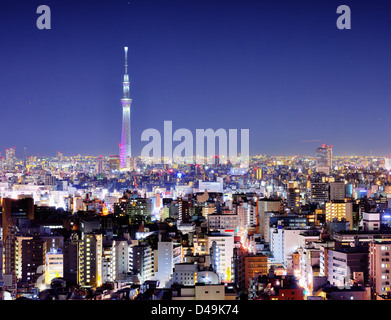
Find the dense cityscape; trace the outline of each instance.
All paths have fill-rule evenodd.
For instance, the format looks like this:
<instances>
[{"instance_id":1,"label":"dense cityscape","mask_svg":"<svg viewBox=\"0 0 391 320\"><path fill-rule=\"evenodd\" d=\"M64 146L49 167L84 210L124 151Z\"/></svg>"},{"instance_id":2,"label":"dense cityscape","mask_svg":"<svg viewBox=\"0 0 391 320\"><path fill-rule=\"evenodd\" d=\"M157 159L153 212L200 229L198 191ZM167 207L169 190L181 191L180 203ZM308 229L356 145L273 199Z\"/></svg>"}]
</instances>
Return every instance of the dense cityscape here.
<instances>
[{"instance_id":1,"label":"dense cityscape","mask_svg":"<svg viewBox=\"0 0 391 320\"><path fill-rule=\"evenodd\" d=\"M0 191L2 214L2 232L1 299L55 299L218 300L247 299L251 300L356 299L390 299L391 205L390 197L391 191L390 158L332 156L332 146L322 145L309 157L259 156L251 157L247 172L241 173L229 163L220 165L218 157L213 165L175 164L145 164L139 158L133 161L134 168L121 168L120 156L64 156L59 151L56 157L15 157L15 148L9 148L1 161Z\"/></svg>"},{"instance_id":2,"label":"dense cityscape","mask_svg":"<svg viewBox=\"0 0 391 320\"><path fill-rule=\"evenodd\" d=\"M9 0L3 11L17 19L4 19L10 32L4 39L0 104L3 108L0 156L0 301L13 301L71 301L130 301L124 308L154 300L152 308L138 308L149 315L186 315L196 309L164 309L164 303L208 303L205 313L225 315L224 306L233 313L249 311L243 305L262 305L262 301L362 301L391 300L391 159L388 135L390 70L389 65L389 16L385 13L391 4L378 0L378 6L363 3L350 6L332 0L317 4L304 0L296 7L290 2L250 1L244 5L228 2L221 6L204 1L128 1L89 3L27 4L20 12ZM85 308L89 316L101 309ZM351 24L351 12L360 17ZM111 314L120 309L107 308ZM173 122L181 128L173 131ZM164 130L153 129L163 124Z\"/></svg>"}]
</instances>

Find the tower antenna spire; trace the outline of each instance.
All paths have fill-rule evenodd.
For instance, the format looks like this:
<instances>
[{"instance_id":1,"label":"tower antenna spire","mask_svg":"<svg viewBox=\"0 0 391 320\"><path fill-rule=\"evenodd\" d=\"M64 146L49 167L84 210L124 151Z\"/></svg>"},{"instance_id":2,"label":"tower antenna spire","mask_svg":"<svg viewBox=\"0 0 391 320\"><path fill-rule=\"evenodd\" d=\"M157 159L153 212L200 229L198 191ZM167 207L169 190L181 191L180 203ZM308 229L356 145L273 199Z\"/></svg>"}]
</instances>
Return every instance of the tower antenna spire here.
<instances>
[{"instance_id":1,"label":"tower antenna spire","mask_svg":"<svg viewBox=\"0 0 391 320\"><path fill-rule=\"evenodd\" d=\"M124 47L125 55L125 74L127 74L127 69L128 65L127 58L128 47Z\"/></svg>"}]
</instances>

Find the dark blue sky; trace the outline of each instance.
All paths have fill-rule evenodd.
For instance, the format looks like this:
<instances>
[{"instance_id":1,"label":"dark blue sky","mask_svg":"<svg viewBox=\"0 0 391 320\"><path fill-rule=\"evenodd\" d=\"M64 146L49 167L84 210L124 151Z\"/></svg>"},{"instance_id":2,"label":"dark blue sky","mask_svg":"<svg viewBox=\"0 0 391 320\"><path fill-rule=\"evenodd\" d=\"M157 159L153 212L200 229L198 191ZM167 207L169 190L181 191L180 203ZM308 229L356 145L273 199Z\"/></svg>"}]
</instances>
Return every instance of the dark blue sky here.
<instances>
[{"instance_id":1,"label":"dark blue sky","mask_svg":"<svg viewBox=\"0 0 391 320\"><path fill-rule=\"evenodd\" d=\"M117 154L121 131L121 106L124 46L129 46L129 71L131 79L133 155L139 155L146 142L141 142L141 133L148 128L163 130L163 120L173 120L173 129L188 128L194 133L197 128L250 129L250 154L313 154L316 147L322 143L333 144L335 155L366 154L382 155L391 154L390 132L391 98L391 2L387 0L338 1L328 0L221 1L217 0L94 0L32 0L28 1L2 0L0 4L0 95L1 123L0 150L4 156L5 148L15 146L20 157L26 145L28 154L54 155L57 150L66 155L86 154L95 155ZM50 5L52 13L52 30L38 30L36 26L36 8L42 4ZM337 30L337 6L348 4L352 12L352 30ZM303 140L322 140L309 143Z\"/></svg>"}]
</instances>

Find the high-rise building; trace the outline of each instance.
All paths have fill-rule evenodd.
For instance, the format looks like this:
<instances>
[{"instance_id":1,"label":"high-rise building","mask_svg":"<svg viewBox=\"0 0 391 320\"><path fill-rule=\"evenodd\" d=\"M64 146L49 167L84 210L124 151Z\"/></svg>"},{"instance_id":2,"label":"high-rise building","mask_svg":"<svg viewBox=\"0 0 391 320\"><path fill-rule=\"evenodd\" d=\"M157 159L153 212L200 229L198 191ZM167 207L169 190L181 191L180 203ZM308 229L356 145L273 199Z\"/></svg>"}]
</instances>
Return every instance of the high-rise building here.
<instances>
[{"instance_id":1,"label":"high-rise building","mask_svg":"<svg viewBox=\"0 0 391 320\"><path fill-rule=\"evenodd\" d=\"M391 254L391 242L388 241L384 242L376 242L372 241L374 242L369 243L369 278L374 294L379 295L385 295L391 292L390 280L391 274L391 267L390 263L389 258Z\"/></svg>"},{"instance_id":2,"label":"high-rise building","mask_svg":"<svg viewBox=\"0 0 391 320\"><path fill-rule=\"evenodd\" d=\"M54 278L63 277L63 254L61 250L51 248L46 254L46 269L45 267L46 273L45 271L46 277L46 284L48 284L49 285Z\"/></svg>"},{"instance_id":3,"label":"high-rise building","mask_svg":"<svg viewBox=\"0 0 391 320\"><path fill-rule=\"evenodd\" d=\"M79 261L78 257L80 242L78 235L75 232L70 238L64 241L63 253L63 278L68 282L74 284L78 284L78 277Z\"/></svg>"},{"instance_id":4,"label":"high-rise building","mask_svg":"<svg viewBox=\"0 0 391 320\"><path fill-rule=\"evenodd\" d=\"M97 158L96 168L96 172L97 174L101 174L103 171L103 159L101 155Z\"/></svg>"},{"instance_id":5,"label":"high-rise building","mask_svg":"<svg viewBox=\"0 0 391 320\"><path fill-rule=\"evenodd\" d=\"M16 278L16 228L15 226L11 226L8 230L8 234L4 239L3 243L4 247L3 246L4 256L4 274L13 274ZM4 211L3 214L4 216Z\"/></svg>"},{"instance_id":6,"label":"high-rise building","mask_svg":"<svg viewBox=\"0 0 391 320\"><path fill-rule=\"evenodd\" d=\"M108 169L111 171L115 170L119 170L120 168L120 157L117 155L110 155L108 159Z\"/></svg>"},{"instance_id":7,"label":"high-rise building","mask_svg":"<svg viewBox=\"0 0 391 320\"><path fill-rule=\"evenodd\" d=\"M329 185L329 192L330 200L344 200L346 194L345 189L345 183L343 182L330 182Z\"/></svg>"},{"instance_id":8,"label":"high-rise building","mask_svg":"<svg viewBox=\"0 0 391 320\"><path fill-rule=\"evenodd\" d=\"M128 157L131 157L131 132L130 113L130 109L132 101L129 94L129 85L130 85L128 72L127 69L128 65L127 64L127 57L128 47L124 47L125 53L125 71L123 83L123 98L121 99L123 119L122 117L122 132L120 148L120 158L121 168L126 168L127 162Z\"/></svg>"},{"instance_id":9,"label":"high-rise building","mask_svg":"<svg viewBox=\"0 0 391 320\"><path fill-rule=\"evenodd\" d=\"M185 200L179 199L179 221L184 223L188 223L191 221L190 210L192 206L192 202L188 200Z\"/></svg>"},{"instance_id":10,"label":"high-rise building","mask_svg":"<svg viewBox=\"0 0 391 320\"><path fill-rule=\"evenodd\" d=\"M216 249L212 250L215 257L214 261L218 261L218 270L215 270L219 277L223 282L230 282L233 275L232 270L232 263L234 244L234 235L211 234L207 234L206 237L207 243L207 247L209 250L209 254L213 255L212 254L211 249L213 245L213 242L216 242Z\"/></svg>"},{"instance_id":11,"label":"high-rise building","mask_svg":"<svg viewBox=\"0 0 391 320\"><path fill-rule=\"evenodd\" d=\"M172 275L175 265L182 262L182 245L173 242L173 240L164 238L159 234L159 239L157 249L157 272L155 273L155 277L160 283L160 287L165 287Z\"/></svg>"},{"instance_id":12,"label":"high-rise building","mask_svg":"<svg viewBox=\"0 0 391 320\"><path fill-rule=\"evenodd\" d=\"M349 222L350 224L350 230L352 230L353 224L353 203L350 201L331 201L326 203L325 204L326 223L327 222L340 221L344 220Z\"/></svg>"},{"instance_id":13,"label":"high-rise building","mask_svg":"<svg viewBox=\"0 0 391 320\"><path fill-rule=\"evenodd\" d=\"M8 235L8 231L10 227L17 226L21 219L25 219L34 220L34 201L32 197L25 196L27 197L20 197L19 199L3 198L2 201L2 216L3 238L3 242L5 242Z\"/></svg>"},{"instance_id":14,"label":"high-rise building","mask_svg":"<svg viewBox=\"0 0 391 320\"><path fill-rule=\"evenodd\" d=\"M300 189L296 187L297 188L288 188L287 191L287 203L289 208L299 208L301 203L300 202Z\"/></svg>"},{"instance_id":15,"label":"high-rise building","mask_svg":"<svg viewBox=\"0 0 391 320\"><path fill-rule=\"evenodd\" d=\"M15 147L11 148L7 148L6 151L6 160L7 166L13 166L15 163Z\"/></svg>"},{"instance_id":16,"label":"high-rise building","mask_svg":"<svg viewBox=\"0 0 391 320\"><path fill-rule=\"evenodd\" d=\"M125 239L117 239L113 241L113 250L112 259L114 262L114 278L117 280L125 280L127 274L129 270L129 245L127 240Z\"/></svg>"},{"instance_id":17,"label":"high-rise building","mask_svg":"<svg viewBox=\"0 0 391 320\"><path fill-rule=\"evenodd\" d=\"M245 271L244 278L245 290L247 291L249 284L249 280L253 278L256 274L267 274L268 270L268 258L266 255L260 254L258 255L247 255L244 257Z\"/></svg>"},{"instance_id":18,"label":"high-rise building","mask_svg":"<svg viewBox=\"0 0 391 320\"><path fill-rule=\"evenodd\" d=\"M311 202L319 204L323 204L329 200L329 185L328 183L320 182L312 182L311 185Z\"/></svg>"},{"instance_id":19,"label":"high-rise building","mask_svg":"<svg viewBox=\"0 0 391 320\"><path fill-rule=\"evenodd\" d=\"M267 242L269 241L269 237L268 226L269 222L267 218L267 216L271 216L271 213L275 213L280 212L281 208L281 200L279 199L268 199L264 198L258 200L258 217L259 231L263 239Z\"/></svg>"},{"instance_id":20,"label":"high-rise building","mask_svg":"<svg viewBox=\"0 0 391 320\"><path fill-rule=\"evenodd\" d=\"M318 172L323 172L330 175L330 171L332 166L332 145L328 146L324 143L322 146L316 149L316 168Z\"/></svg>"},{"instance_id":21,"label":"high-rise building","mask_svg":"<svg viewBox=\"0 0 391 320\"><path fill-rule=\"evenodd\" d=\"M22 277L22 258L23 257L22 250L22 241L25 240L31 240L33 239L33 235L18 235L18 234L14 236L16 236L14 253L15 255L15 267L16 277L19 279L23 278Z\"/></svg>"},{"instance_id":22,"label":"high-rise building","mask_svg":"<svg viewBox=\"0 0 391 320\"><path fill-rule=\"evenodd\" d=\"M77 284L98 286L102 284L103 254L103 248L102 235L98 233L87 233L80 240L76 233L71 236L69 240L64 241L63 258L63 278L71 283L77 282Z\"/></svg>"},{"instance_id":23,"label":"high-rise building","mask_svg":"<svg viewBox=\"0 0 391 320\"><path fill-rule=\"evenodd\" d=\"M324 270L322 270L321 274L327 277L328 281L333 285L340 286L350 285L350 280L353 279L355 274L361 273L365 282L368 278L368 265L369 261L368 254L368 247L343 247L345 248L333 249L325 248L321 250L321 258L324 262Z\"/></svg>"},{"instance_id":24,"label":"high-rise building","mask_svg":"<svg viewBox=\"0 0 391 320\"><path fill-rule=\"evenodd\" d=\"M130 274L138 276L140 283L151 279L153 275L154 271L153 256L153 252L151 246L144 244L132 246L129 247L129 270Z\"/></svg>"},{"instance_id":25,"label":"high-rise building","mask_svg":"<svg viewBox=\"0 0 391 320\"><path fill-rule=\"evenodd\" d=\"M22 281L31 282L36 282L40 275L43 271L46 263L46 246L44 240L38 236L34 236L33 239L25 240L22 241ZM39 267L43 270L40 272Z\"/></svg>"},{"instance_id":26,"label":"high-rise building","mask_svg":"<svg viewBox=\"0 0 391 320\"><path fill-rule=\"evenodd\" d=\"M112 242L108 244L103 246L102 263L102 282L105 283L111 282L112 283L116 280L115 275L115 266L116 268L115 260L114 241L112 241Z\"/></svg>"},{"instance_id":27,"label":"high-rise building","mask_svg":"<svg viewBox=\"0 0 391 320\"><path fill-rule=\"evenodd\" d=\"M79 284L84 285L91 285L98 286L102 284L102 258L103 252L102 235L97 233L89 233L84 235L84 237L80 243L79 241L79 251L78 255L79 259L78 266Z\"/></svg>"},{"instance_id":28,"label":"high-rise building","mask_svg":"<svg viewBox=\"0 0 391 320\"><path fill-rule=\"evenodd\" d=\"M270 228L269 235L270 250L273 256L272 256L271 260L274 264L278 264L282 265L284 260L284 233L283 226L278 224L277 228L273 227L274 228Z\"/></svg>"}]
</instances>

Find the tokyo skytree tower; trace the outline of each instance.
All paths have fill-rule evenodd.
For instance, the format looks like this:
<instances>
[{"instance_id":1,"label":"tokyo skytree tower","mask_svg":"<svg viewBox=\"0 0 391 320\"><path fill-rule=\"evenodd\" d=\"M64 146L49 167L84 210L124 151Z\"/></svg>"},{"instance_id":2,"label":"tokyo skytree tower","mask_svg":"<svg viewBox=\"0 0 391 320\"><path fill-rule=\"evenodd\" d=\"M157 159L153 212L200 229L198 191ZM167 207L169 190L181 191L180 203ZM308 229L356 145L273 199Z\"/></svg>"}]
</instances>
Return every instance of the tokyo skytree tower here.
<instances>
[{"instance_id":1,"label":"tokyo skytree tower","mask_svg":"<svg viewBox=\"0 0 391 320\"><path fill-rule=\"evenodd\" d=\"M130 109L132 101L129 96L129 77L127 69L128 65L127 60L128 47L124 47L125 53L125 71L123 83L123 97L121 100L123 117L122 120L122 132L120 150L120 162L121 168L127 168L127 161L128 157L131 157L131 132L130 113Z\"/></svg>"}]
</instances>

